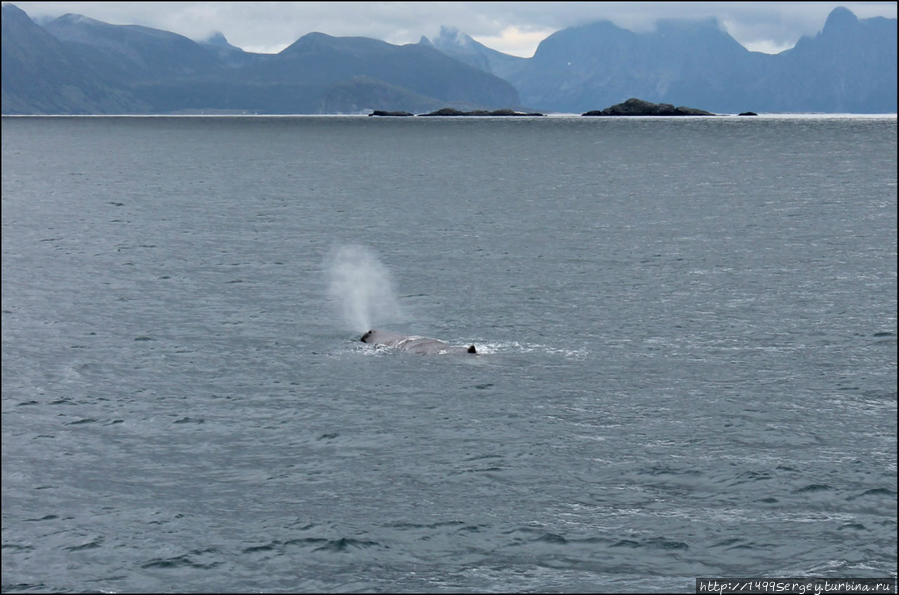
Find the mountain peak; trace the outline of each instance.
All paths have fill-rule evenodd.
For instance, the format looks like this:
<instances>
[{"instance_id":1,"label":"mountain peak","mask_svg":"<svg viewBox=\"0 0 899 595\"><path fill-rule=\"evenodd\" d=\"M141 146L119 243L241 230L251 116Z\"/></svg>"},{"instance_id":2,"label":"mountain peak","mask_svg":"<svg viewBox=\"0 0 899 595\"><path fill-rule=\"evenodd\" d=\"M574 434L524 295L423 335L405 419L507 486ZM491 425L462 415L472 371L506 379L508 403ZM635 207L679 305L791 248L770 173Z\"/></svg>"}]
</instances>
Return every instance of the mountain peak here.
<instances>
[{"instance_id":1,"label":"mountain peak","mask_svg":"<svg viewBox=\"0 0 899 595\"><path fill-rule=\"evenodd\" d=\"M23 23L28 23L37 26L27 13L16 6L12 4L3 3L2 6L2 27L5 35L7 30L16 27L21 27Z\"/></svg>"},{"instance_id":2,"label":"mountain peak","mask_svg":"<svg viewBox=\"0 0 899 595\"><path fill-rule=\"evenodd\" d=\"M852 27L858 23L858 19L855 14L845 7L840 6L833 9L829 15L824 25L823 32L842 31Z\"/></svg>"},{"instance_id":3,"label":"mountain peak","mask_svg":"<svg viewBox=\"0 0 899 595\"><path fill-rule=\"evenodd\" d=\"M2 3L2 11L4 14L8 14L23 15L27 16L27 13L18 7L13 4L9 3Z\"/></svg>"},{"instance_id":4,"label":"mountain peak","mask_svg":"<svg viewBox=\"0 0 899 595\"><path fill-rule=\"evenodd\" d=\"M76 25L99 26L110 26L106 23L80 14L70 13L66 13L56 19L55 23Z\"/></svg>"},{"instance_id":5,"label":"mountain peak","mask_svg":"<svg viewBox=\"0 0 899 595\"><path fill-rule=\"evenodd\" d=\"M304 51L308 51L319 48L328 42L332 37L321 32L313 31L302 36L293 43L282 50L281 54L287 55Z\"/></svg>"},{"instance_id":6,"label":"mountain peak","mask_svg":"<svg viewBox=\"0 0 899 595\"><path fill-rule=\"evenodd\" d=\"M226 38L222 32L216 31L209 36L203 40L203 43L210 45L227 47L231 47L231 45Z\"/></svg>"},{"instance_id":7,"label":"mountain peak","mask_svg":"<svg viewBox=\"0 0 899 595\"><path fill-rule=\"evenodd\" d=\"M433 44L438 47L456 46L457 47L468 48L476 43L471 37L454 27L445 25L441 27L438 35Z\"/></svg>"}]
</instances>

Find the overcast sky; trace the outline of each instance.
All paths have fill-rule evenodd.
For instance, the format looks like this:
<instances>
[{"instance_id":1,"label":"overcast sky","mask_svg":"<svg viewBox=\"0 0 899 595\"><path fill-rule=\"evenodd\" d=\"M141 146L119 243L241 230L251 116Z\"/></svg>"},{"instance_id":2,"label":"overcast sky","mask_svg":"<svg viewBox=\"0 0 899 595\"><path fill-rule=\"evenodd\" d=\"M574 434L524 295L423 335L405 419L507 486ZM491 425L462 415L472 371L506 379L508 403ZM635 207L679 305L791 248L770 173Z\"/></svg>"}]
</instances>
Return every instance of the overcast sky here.
<instances>
[{"instance_id":1,"label":"overcast sky","mask_svg":"<svg viewBox=\"0 0 899 595\"><path fill-rule=\"evenodd\" d=\"M453 2L12 2L37 21L67 13L76 13L114 24L137 24L175 32L200 41L217 31L222 32L232 44L252 52L274 53L283 49L307 33L316 31L336 36L366 36L397 44L417 42L422 35L434 38L442 25L454 27L493 49L524 57L531 57L540 41L558 29L599 20L609 20L621 27L635 31L650 30L656 20L667 18L716 18L729 34L750 50L776 53L792 47L801 36L813 36L821 30L830 11L837 6L846 6L860 18L879 16L897 18L897 2Z\"/></svg>"}]
</instances>

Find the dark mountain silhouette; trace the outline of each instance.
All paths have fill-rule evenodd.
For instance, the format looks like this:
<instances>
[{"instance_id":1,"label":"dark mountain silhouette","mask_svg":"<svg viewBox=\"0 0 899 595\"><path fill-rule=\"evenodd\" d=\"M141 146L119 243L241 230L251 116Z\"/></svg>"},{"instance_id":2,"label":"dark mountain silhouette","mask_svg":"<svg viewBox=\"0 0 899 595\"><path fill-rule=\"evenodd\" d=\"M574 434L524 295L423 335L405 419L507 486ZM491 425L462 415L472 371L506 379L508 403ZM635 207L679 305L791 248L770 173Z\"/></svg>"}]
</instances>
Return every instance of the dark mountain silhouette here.
<instances>
[{"instance_id":1,"label":"dark mountain silhouette","mask_svg":"<svg viewBox=\"0 0 899 595\"><path fill-rule=\"evenodd\" d=\"M188 77L201 76L218 67L218 60L214 53L184 36L151 28L133 25L113 25L79 15L67 14L45 24L44 29L60 41L67 42L69 47L77 46L82 56L87 56L100 67L110 69L110 74L129 82L151 80L173 77Z\"/></svg>"},{"instance_id":2,"label":"dark mountain silhouette","mask_svg":"<svg viewBox=\"0 0 899 595\"><path fill-rule=\"evenodd\" d=\"M0 67L0 83L2 87L2 113L69 113L78 114L144 111L150 107L135 97L91 62L91 56L62 42L31 21L27 14L15 6L7 4L2 6L2 63Z\"/></svg>"},{"instance_id":3,"label":"dark mountain silhouette","mask_svg":"<svg viewBox=\"0 0 899 595\"><path fill-rule=\"evenodd\" d=\"M895 113L897 108L897 19L876 18L860 20L846 8L835 8L818 36L802 38L793 49L774 55L748 51L735 40L713 19L694 21L661 21L653 32L636 33L620 28L607 20L561 30L542 41L532 58L507 61L462 33L444 30L432 44L447 54L504 77L518 89L522 104L538 110L578 113L603 108L634 96L653 102L694 105L719 113L737 113L742 111Z\"/></svg>"},{"instance_id":4,"label":"dark mountain silhouette","mask_svg":"<svg viewBox=\"0 0 899 595\"><path fill-rule=\"evenodd\" d=\"M320 33L311 33L304 36L278 54L277 58L264 61L246 74L253 80L282 80L291 76L310 84L330 85L352 81L379 81L387 85L424 97L430 97L445 103L511 106L518 104L518 94L510 84L490 74L454 60L436 49L416 44L398 46L374 39L361 37L335 37Z\"/></svg>"},{"instance_id":5,"label":"dark mountain silhouette","mask_svg":"<svg viewBox=\"0 0 899 595\"><path fill-rule=\"evenodd\" d=\"M802 105L807 112L896 113L897 107L897 19L873 18L860 20L846 8L838 7L831 12L822 31L813 37L803 37L793 48L775 56L769 68L760 73L754 84L747 87L747 96L752 98L753 106L768 111L790 111L790 105Z\"/></svg>"},{"instance_id":6,"label":"dark mountain silhouette","mask_svg":"<svg viewBox=\"0 0 899 595\"><path fill-rule=\"evenodd\" d=\"M635 33L605 21L560 30L542 41L532 59L510 56L486 47L457 30L444 27L435 39L400 46L364 37L338 37L310 32L277 55L248 53L228 43L221 33L200 42L169 32L133 25L113 25L78 15L65 15L39 26L18 8L8 3L2 7L2 112L9 114L46 113L188 113L195 112L318 113L363 112L373 110L429 112L446 106L464 110L522 109L528 111L580 113L602 109L634 96L650 102L692 106L718 113L761 112L897 112L897 19L859 19L845 7L833 10L820 34L800 39L794 48L776 55L747 51L714 20L659 22L653 32Z\"/></svg>"},{"instance_id":7,"label":"dark mountain silhouette","mask_svg":"<svg viewBox=\"0 0 899 595\"><path fill-rule=\"evenodd\" d=\"M231 45L220 34L200 43L173 33L140 26L109 24L78 15L67 14L40 27L16 6L3 5L3 113L170 113L208 111L238 111L264 113L320 113L353 112L382 108L425 111L448 105L463 108L503 108L519 106L518 94L512 85L497 77L456 60L435 49L418 44L399 46L368 38L336 37L310 32L277 55L247 53Z\"/></svg>"},{"instance_id":8,"label":"dark mountain silhouette","mask_svg":"<svg viewBox=\"0 0 899 595\"><path fill-rule=\"evenodd\" d=\"M682 21L660 22L653 33L633 33L605 21L559 31L542 42L527 66L509 80L519 89L525 103L539 107L551 104L555 110L575 112L604 107L630 97L639 97L653 102L693 105L719 112L731 111L720 96L730 93L756 67L752 55L710 19L696 22Z\"/></svg>"}]
</instances>

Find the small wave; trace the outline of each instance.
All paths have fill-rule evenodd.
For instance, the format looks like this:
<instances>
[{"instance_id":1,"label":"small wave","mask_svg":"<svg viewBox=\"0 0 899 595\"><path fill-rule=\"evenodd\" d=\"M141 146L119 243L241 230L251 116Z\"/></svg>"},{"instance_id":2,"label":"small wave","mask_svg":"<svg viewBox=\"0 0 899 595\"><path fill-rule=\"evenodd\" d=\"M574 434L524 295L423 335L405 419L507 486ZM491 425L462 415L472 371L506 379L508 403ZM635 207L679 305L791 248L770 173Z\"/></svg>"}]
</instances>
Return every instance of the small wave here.
<instances>
[{"instance_id":1,"label":"small wave","mask_svg":"<svg viewBox=\"0 0 899 595\"><path fill-rule=\"evenodd\" d=\"M803 487L796 490L795 489L795 493L813 493L827 491L831 490L831 486L824 484L810 484Z\"/></svg>"},{"instance_id":2,"label":"small wave","mask_svg":"<svg viewBox=\"0 0 899 595\"><path fill-rule=\"evenodd\" d=\"M30 551L34 550L34 546L30 545L22 545L10 543L4 543L2 547L5 550L14 552L19 551Z\"/></svg>"},{"instance_id":3,"label":"small wave","mask_svg":"<svg viewBox=\"0 0 899 595\"><path fill-rule=\"evenodd\" d=\"M737 550L753 550L759 547L759 544L753 542L742 538L735 538L726 540L715 545L714 547L721 547L728 551ZM765 547L771 547L767 543Z\"/></svg>"},{"instance_id":4,"label":"small wave","mask_svg":"<svg viewBox=\"0 0 899 595\"><path fill-rule=\"evenodd\" d=\"M40 518L33 518L25 519L26 522L37 522L56 519L59 518L58 516L53 514L49 514L44 516Z\"/></svg>"},{"instance_id":5,"label":"small wave","mask_svg":"<svg viewBox=\"0 0 899 595\"><path fill-rule=\"evenodd\" d=\"M174 568L188 566L192 565L188 557L186 556L177 556L177 557L162 559L155 559L141 565L141 568L147 569L152 568Z\"/></svg>"},{"instance_id":6,"label":"small wave","mask_svg":"<svg viewBox=\"0 0 899 595\"><path fill-rule=\"evenodd\" d=\"M494 454L485 454L481 455L476 455L468 457L462 460L466 462L488 459L499 459L503 458L502 455Z\"/></svg>"},{"instance_id":7,"label":"small wave","mask_svg":"<svg viewBox=\"0 0 899 595\"><path fill-rule=\"evenodd\" d=\"M387 527L401 529L434 529L442 527L464 525L464 521L440 521L428 524L424 524L404 522L396 522L385 525Z\"/></svg>"},{"instance_id":8,"label":"small wave","mask_svg":"<svg viewBox=\"0 0 899 595\"><path fill-rule=\"evenodd\" d=\"M65 424L68 425L76 425L92 423L95 423L99 420L92 418L84 418Z\"/></svg>"},{"instance_id":9,"label":"small wave","mask_svg":"<svg viewBox=\"0 0 899 595\"><path fill-rule=\"evenodd\" d=\"M243 554L263 554L271 552L283 553L284 549L289 546L310 546L326 544L330 541L326 538L312 537L302 538L291 539L283 542L276 540L265 544L246 547L240 552Z\"/></svg>"},{"instance_id":10,"label":"small wave","mask_svg":"<svg viewBox=\"0 0 899 595\"><path fill-rule=\"evenodd\" d=\"M610 545L610 547L617 548L623 547L632 548L635 549L641 547L640 542L628 539L622 539Z\"/></svg>"},{"instance_id":11,"label":"small wave","mask_svg":"<svg viewBox=\"0 0 899 595\"><path fill-rule=\"evenodd\" d=\"M379 542L364 540L358 540L350 538L341 538L334 540L329 540L323 545L314 549L313 551L325 551L339 553L347 552L351 549L360 549L372 546L380 546Z\"/></svg>"},{"instance_id":12,"label":"small wave","mask_svg":"<svg viewBox=\"0 0 899 595\"><path fill-rule=\"evenodd\" d=\"M326 538L320 538L311 537L307 538L302 538L292 539L285 542L284 543L285 546L299 545L300 546L307 545L311 545L325 543L328 541Z\"/></svg>"},{"instance_id":13,"label":"small wave","mask_svg":"<svg viewBox=\"0 0 899 595\"><path fill-rule=\"evenodd\" d=\"M168 558L155 558L141 565L141 568L148 569L154 568L167 569L186 568L209 569L215 568L221 564L221 560L214 560L207 562L197 560L210 554L217 554L218 552L214 547L201 550L193 550L187 554Z\"/></svg>"},{"instance_id":14,"label":"small wave","mask_svg":"<svg viewBox=\"0 0 899 595\"><path fill-rule=\"evenodd\" d=\"M849 529L859 531L868 531L867 527L861 523L854 522L850 522L843 525L839 527L840 531Z\"/></svg>"},{"instance_id":15,"label":"small wave","mask_svg":"<svg viewBox=\"0 0 899 595\"><path fill-rule=\"evenodd\" d=\"M276 540L269 543L247 547L242 550L241 554L264 554L270 552L282 553L287 546L297 546L310 549L314 552L324 552L343 553L355 549L364 549L370 547L382 547L378 542L366 540L359 540L351 538L343 538L331 539L320 537L305 537L287 540L283 542Z\"/></svg>"},{"instance_id":16,"label":"small wave","mask_svg":"<svg viewBox=\"0 0 899 595\"><path fill-rule=\"evenodd\" d=\"M655 537L638 541L630 539L623 539L611 545L610 547L624 547L636 549L648 548L668 550L680 550L689 548L688 544L683 542L669 539L662 537Z\"/></svg>"},{"instance_id":17,"label":"small wave","mask_svg":"<svg viewBox=\"0 0 899 595\"><path fill-rule=\"evenodd\" d=\"M872 488L874 489L869 489L859 494L847 497L847 500L854 500L858 498L877 496L883 496L890 497L895 499L897 493L887 488Z\"/></svg>"},{"instance_id":18,"label":"small wave","mask_svg":"<svg viewBox=\"0 0 899 595\"><path fill-rule=\"evenodd\" d=\"M272 551L278 548L281 544L278 542L273 542L258 546L251 546L243 549L241 553L248 554Z\"/></svg>"},{"instance_id":19,"label":"small wave","mask_svg":"<svg viewBox=\"0 0 899 595\"><path fill-rule=\"evenodd\" d=\"M492 466L491 467L473 468L462 469L456 471L450 472L450 475L459 475L471 473L492 473L501 472L504 470L502 467Z\"/></svg>"},{"instance_id":20,"label":"small wave","mask_svg":"<svg viewBox=\"0 0 899 595\"><path fill-rule=\"evenodd\" d=\"M13 584L9 583L3 583L0 587L0 592L6 593L32 591L44 592L47 588L44 583L17 583Z\"/></svg>"},{"instance_id":21,"label":"small wave","mask_svg":"<svg viewBox=\"0 0 899 595\"><path fill-rule=\"evenodd\" d=\"M98 537L90 541L79 545L70 546L63 548L69 551L79 551L101 547L103 541L103 537Z\"/></svg>"},{"instance_id":22,"label":"small wave","mask_svg":"<svg viewBox=\"0 0 899 595\"><path fill-rule=\"evenodd\" d=\"M504 531L504 534L510 534L514 536L508 545L514 547L524 546L531 543L548 543L560 545L566 544L567 540L561 535L543 530L535 527L523 527L509 531Z\"/></svg>"}]
</instances>

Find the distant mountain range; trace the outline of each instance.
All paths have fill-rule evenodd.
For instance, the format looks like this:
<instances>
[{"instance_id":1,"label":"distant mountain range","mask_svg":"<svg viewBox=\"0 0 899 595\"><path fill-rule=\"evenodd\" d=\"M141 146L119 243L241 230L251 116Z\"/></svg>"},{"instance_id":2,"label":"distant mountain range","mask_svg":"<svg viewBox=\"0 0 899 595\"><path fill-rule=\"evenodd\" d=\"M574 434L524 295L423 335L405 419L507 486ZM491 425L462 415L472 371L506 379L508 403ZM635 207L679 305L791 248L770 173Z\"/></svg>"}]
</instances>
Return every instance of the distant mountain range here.
<instances>
[{"instance_id":1,"label":"distant mountain range","mask_svg":"<svg viewBox=\"0 0 899 595\"><path fill-rule=\"evenodd\" d=\"M822 31L814 37L802 37L794 48L775 55L749 51L724 31L714 19L699 21L663 21L650 33L634 33L604 21L557 31L540 43L532 59L515 58L491 50L458 31L443 29L432 45L453 57L494 74L515 85L523 104L535 109L576 113L602 108L634 96L654 102L694 106L720 113L737 113L741 111L790 112L896 113L897 107L897 19L876 18L860 20L846 8L838 7L831 12Z\"/></svg>"},{"instance_id":2,"label":"distant mountain range","mask_svg":"<svg viewBox=\"0 0 899 595\"><path fill-rule=\"evenodd\" d=\"M2 6L2 114L228 113L364 113L374 110L425 112L448 106L463 110L504 108L575 113L601 109L635 96L653 102L693 106L711 111L896 113L897 107L897 19L876 18L860 20L846 8L835 8L818 36L802 38L793 49L774 55L748 51L723 30L715 20L660 22L652 33L633 33L606 21L560 30L542 41L532 58L518 58L485 47L460 31L444 28L435 39L400 46L364 37L336 37L312 32L277 54L251 54L229 44L221 33L199 43L177 34L141 26L109 24L70 13L40 26L12 3Z\"/></svg>"},{"instance_id":3,"label":"distant mountain range","mask_svg":"<svg viewBox=\"0 0 899 595\"><path fill-rule=\"evenodd\" d=\"M393 45L373 39L357 37L336 38L318 32L306 35L275 55L247 53L231 45L220 34L201 44L176 34L145 27L112 25L78 15L67 14L40 27L15 5L2 6L2 112L6 114L54 113L72 114L230 112L273 113L339 113L381 108L427 111L449 105L464 108L519 105L518 93L509 82L461 62L426 44Z\"/></svg>"}]
</instances>

